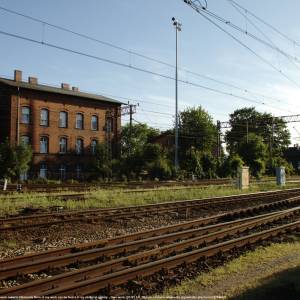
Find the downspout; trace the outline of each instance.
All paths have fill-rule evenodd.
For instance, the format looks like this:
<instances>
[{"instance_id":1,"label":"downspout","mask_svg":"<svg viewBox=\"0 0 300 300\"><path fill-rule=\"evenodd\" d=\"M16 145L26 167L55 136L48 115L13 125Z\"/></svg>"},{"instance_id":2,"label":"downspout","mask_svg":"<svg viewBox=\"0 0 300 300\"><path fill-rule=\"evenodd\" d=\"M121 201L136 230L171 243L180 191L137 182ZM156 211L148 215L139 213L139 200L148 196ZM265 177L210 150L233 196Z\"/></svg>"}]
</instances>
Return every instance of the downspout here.
<instances>
[{"instance_id":1,"label":"downspout","mask_svg":"<svg viewBox=\"0 0 300 300\"><path fill-rule=\"evenodd\" d=\"M17 90L18 90L17 103L17 115L16 120L17 124L16 129L16 144L19 145L20 137L20 124L19 119L20 103L20 89L18 85Z\"/></svg>"}]
</instances>

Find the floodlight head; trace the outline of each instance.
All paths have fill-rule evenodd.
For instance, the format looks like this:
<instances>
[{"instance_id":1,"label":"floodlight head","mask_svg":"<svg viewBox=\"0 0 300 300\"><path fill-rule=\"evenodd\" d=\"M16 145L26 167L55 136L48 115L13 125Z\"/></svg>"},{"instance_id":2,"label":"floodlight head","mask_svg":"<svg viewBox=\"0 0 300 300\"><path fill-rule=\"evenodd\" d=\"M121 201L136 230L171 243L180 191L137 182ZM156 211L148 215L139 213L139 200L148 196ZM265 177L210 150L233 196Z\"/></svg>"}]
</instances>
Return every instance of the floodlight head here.
<instances>
[{"instance_id":1,"label":"floodlight head","mask_svg":"<svg viewBox=\"0 0 300 300\"><path fill-rule=\"evenodd\" d=\"M174 16L172 19L173 22L176 20Z\"/></svg>"}]
</instances>

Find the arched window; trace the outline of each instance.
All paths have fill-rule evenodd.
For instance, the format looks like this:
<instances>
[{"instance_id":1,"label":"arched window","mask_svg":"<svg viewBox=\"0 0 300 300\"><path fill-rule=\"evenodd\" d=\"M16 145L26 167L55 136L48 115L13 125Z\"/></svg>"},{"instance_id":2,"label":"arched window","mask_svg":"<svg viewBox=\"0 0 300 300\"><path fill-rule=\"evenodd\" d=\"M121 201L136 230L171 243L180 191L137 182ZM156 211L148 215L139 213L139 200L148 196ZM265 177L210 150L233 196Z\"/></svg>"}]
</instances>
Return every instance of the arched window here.
<instances>
[{"instance_id":1,"label":"arched window","mask_svg":"<svg viewBox=\"0 0 300 300\"><path fill-rule=\"evenodd\" d=\"M29 124L30 122L30 108L26 106L25 106L21 108L21 123L25 124Z\"/></svg>"},{"instance_id":2,"label":"arched window","mask_svg":"<svg viewBox=\"0 0 300 300\"><path fill-rule=\"evenodd\" d=\"M59 127L63 128L67 128L68 126L68 113L64 111L61 111L59 115Z\"/></svg>"},{"instance_id":3,"label":"arched window","mask_svg":"<svg viewBox=\"0 0 300 300\"><path fill-rule=\"evenodd\" d=\"M49 145L49 141L48 137L44 136L40 137L40 153L48 153Z\"/></svg>"},{"instance_id":4,"label":"arched window","mask_svg":"<svg viewBox=\"0 0 300 300\"><path fill-rule=\"evenodd\" d=\"M68 147L67 143L68 145L67 141L68 142L66 137L62 137L61 139L60 137L59 145L60 153L66 153L67 151L67 145Z\"/></svg>"},{"instance_id":5,"label":"arched window","mask_svg":"<svg viewBox=\"0 0 300 300\"><path fill-rule=\"evenodd\" d=\"M43 126L49 126L49 113L48 109L41 109L40 116L40 125Z\"/></svg>"},{"instance_id":6,"label":"arched window","mask_svg":"<svg viewBox=\"0 0 300 300\"><path fill-rule=\"evenodd\" d=\"M77 138L79 139L76 139L76 144L75 146L76 154L81 155L79 154L83 154L83 148L84 144L82 139L81 138Z\"/></svg>"},{"instance_id":7,"label":"arched window","mask_svg":"<svg viewBox=\"0 0 300 300\"><path fill-rule=\"evenodd\" d=\"M98 129L98 116L93 115L91 119L91 128L93 131L97 131Z\"/></svg>"},{"instance_id":8,"label":"arched window","mask_svg":"<svg viewBox=\"0 0 300 300\"><path fill-rule=\"evenodd\" d=\"M79 113L77 113L76 116L76 126L75 124L76 129L83 129L84 127L84 119L83 114Z\"/></svg>"},{"instance_id":9,"label":"arched window","mask_svg":"<svg viewBox=\"0 0 300 300\"><path fill-rule=\"evenodd\" d=\"M21 138L22 145L23 144L27 146L30 145L30 137L27 135L23 135Z\"/></svg>"},{"instance_id":10,"label":"arched window","mask_svg":"<svg viewBox=\"0 0 300 300\"><path fill-rule=\"evenodd\" d=\"M97 140L93 139L91 142L91 151L92 155L95 155L97 146L97 142L98 144Z\"/></svg>"}]
</instances>

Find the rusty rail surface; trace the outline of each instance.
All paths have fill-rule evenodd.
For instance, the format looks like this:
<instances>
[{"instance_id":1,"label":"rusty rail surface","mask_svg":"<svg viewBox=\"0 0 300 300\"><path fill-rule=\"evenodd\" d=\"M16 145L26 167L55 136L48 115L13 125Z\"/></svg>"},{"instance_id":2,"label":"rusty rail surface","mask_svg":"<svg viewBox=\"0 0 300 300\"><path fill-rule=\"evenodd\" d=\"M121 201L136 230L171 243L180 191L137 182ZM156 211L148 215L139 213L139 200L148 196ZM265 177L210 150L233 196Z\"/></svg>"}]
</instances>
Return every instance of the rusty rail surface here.
<instances>
[{"instance_id":1,"label":"rusty rail surface","mask_svg":"<svg viewBox=\"0 0 300 300\"><path fill-rule=\"evenodd\" d=\"M153 214L158 215L173 212L186 212L187 214L192 210L196 210L202 208L206 208L213 207L217 205L222 205L235 204L243 200L248 206L252 200L255 204L258 201L272 201L285 198L294 195L300 194L300 189L290 189L288 190L283 190L239 195L211 198L169 202L139 206L133 206L118 208L104 208L73 211L54 213L39 214L23 216L0 218L0 231L14 230L38 226L46 226L69 222L90 221L100 219L104 220L115 219L130 218L138 216L145 216ZM51 219L46 222L40 222L44 219Z\"/></svg>"},{"instance_id":2,"label":"rusty rail surface","mask_svg":"<svg viewBox=\"0 0 300 300\"><path fill-rule=\"evenodd\" d=\"M183 264L187 265L200 259L213 256L221 252L227 252L233 249L243 247L247 245L256 243L259 241L281 234L294 229L299 229L300 225L300 221L274 228L250 235L235 239L189 252L180 254L175 256L140 265L124 270L113 272L109 274L81 281L74 284L65 285L44 292L40 295L47 296L53 295L58 296L81 296L88 295L99 292L102 289L112 290L112 288L121 286L122 284L126 284L129 280L133 280L138 277L141 278L152 275L164 269L173 269ZM35 292L33 289L30 294Z\"/></svg>"},{"instance_id":3,"label":"rusty rail surface","mask_svg":"<svg viewBox=\"0 0 300 300\"><path fill-rule=\"evenodd\" d=\"M108 239L81 244L79 244L69 247L54 249L38 253L30 254L0 261L0 268L6 267L18 263L32 262L45 257L53 257L95 248L104 246L110 244L110 245L132 241L144 238L147 238L159 235L177 232L215 223L233 220L249 216L255 215L259 216L260 213L274 209L279 209L293 205L300 205L300 197L295 197L290 199L273 202L269 204L265 204L244 209L235 210L229 213L218 214L213 216L180 223L172 225L125 235L115 237Z\"/></svg>"},{"instance_id":4,"label":"rusty rail surface","mask_svg":"<svg viewBox=\"0 0 300 300\"><path fill-rule=\"evenodd\" d=\"M122 253L124 257L129 252L129 256L115 259L102 263L42 280L32 282L0 291L0 295L76 295L84 295L93 293L107 287L107 277L111 286L118 286L132 279L132 274L136 274L144 276L152 274L157 271L157 265L165 267L176 267L183 257L185 262L190 262L195 258L203 257L203 252L207 257L207 249L214 249L213 253L217 253L215 249L219 251L224 250L224 246L232 245L239 246L241 241L245 241L245 237L240 238L185 253L181 252L197 247L205 245L219 239L228 237L262 225L272 223L300 213L300 207L279 212L271 213L221 224L217 224L196 229L159 236L118 245L104 247L99 249L85 251L47 260L35 262L40 265L44 263L43 268L57 268L73 262L75 258L77 262L92 261L104 255L111 256ZM12 276L26 272L35 272L39 269L33 267L33 262L32 266L23 264L0 269L3 276L3 272L6 272L6 276ZM280 226L262 233L254 234L246 237L247 242L253 241L253 237L261 236L268 233L288 228L295 225L299 226L300 221L288 225ZM171 254L176 256L169 258L164 258ZM94 283L98 283L97 290L94 290L95 286ZM159 244L162 247L152 247ZM131 254L136 249L137 253ZM158 261L151 262L154 258ZM171 260L174 264L168 264ZM141 275L142 270L146 271ZM111 274L106 275L107 271ZM152 273L147 273L151 270Z\"/></svg>"}]
</instances>

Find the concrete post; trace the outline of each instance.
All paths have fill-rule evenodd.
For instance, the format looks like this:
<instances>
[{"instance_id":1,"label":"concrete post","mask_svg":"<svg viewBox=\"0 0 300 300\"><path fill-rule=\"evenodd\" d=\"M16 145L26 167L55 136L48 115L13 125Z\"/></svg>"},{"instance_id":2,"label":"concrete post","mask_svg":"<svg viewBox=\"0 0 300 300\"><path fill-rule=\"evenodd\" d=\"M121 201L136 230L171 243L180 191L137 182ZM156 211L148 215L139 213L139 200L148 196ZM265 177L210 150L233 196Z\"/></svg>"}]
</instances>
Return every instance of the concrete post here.
<instances>
[{"instance_id":1,"label":"concrete post","mask_svg":"<svg viewBox=\"0 0 300 300\"><path fill-rule=\"evenodd\" d=\"M244 189L248 189L249 187L249 167L239 167L237 171L237 179L236 184L237 188L242 190Z\"/></svg>"},{"instance_id":2,"label":"concrete post","mask_svg":"<svg viewBox=\"0 0 300 300\"><path fill-rule=\"evenodd\" d=\"M286 182L285 169L285 167L277 167L276 170L276 179L277 185L281 186L285 186Z\"/></svg>"}]
</instances>

